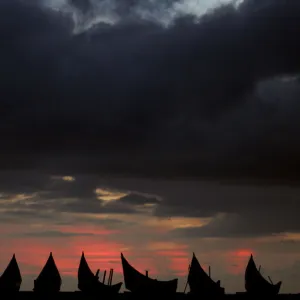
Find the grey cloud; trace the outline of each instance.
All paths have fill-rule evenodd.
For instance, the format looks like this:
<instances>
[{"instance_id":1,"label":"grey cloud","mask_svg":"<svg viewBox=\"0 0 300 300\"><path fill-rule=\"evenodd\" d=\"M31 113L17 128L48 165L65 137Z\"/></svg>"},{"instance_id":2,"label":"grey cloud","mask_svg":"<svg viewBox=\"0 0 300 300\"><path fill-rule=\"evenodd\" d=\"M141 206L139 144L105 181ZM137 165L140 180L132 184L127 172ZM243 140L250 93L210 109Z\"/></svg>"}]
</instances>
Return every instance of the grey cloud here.
<instances>
[{"instance_id":1,"label":"grey cloud","mask_svg":"<svg viewBox=\"0 0 300 300\"><path fill-rule=\"evenodd\" d=\"M3 212L3 216L0 220L0 222L16 222L21 223L25 221L30 222L45 221L54 223L62 220L75 212L76 216L71 221L65 220L67 222L93 222L83 216L80 221L80 214L90 213L95 215L100 214L139 214L143 213L138 206L150 203L157 203L161 200L157 197L150 194L145 194L127 190L130 194L118 200L106 201L97 198L95 191L96 188L103 187L109 191L118 191L118 187L107 183L104 179L97 176L88 176L76 175L74 181L64 181L56 176L43 174L42 175L38 172L24 172L9 173L6 177L4 172L0 172L0 177L2 180L0 186L0 208ZM109 220L109 224L116 223L114 220ZM102 224L106 221L94 221ZM65 212L66 216L61 215Z\"/></svg>"},{"instance_id":2,"label":"grey cloud","mask_svg":"<svg viewBox=\"0 0 300 300\"><path fill-rule=\"evenodd\" d=\"M49 200L37 196L34 203L26 204L21 202L17 203L6 204L2 204L0 208L5 208L5 212L6 218L12 219L16 218L20 218L21 220L33 218L50 219L55 219L55 216L60 213L80 213L103 214L122 214L139 213L135 210L134 206L127 203L122 204L116 201L111 203L105 203L105 201L101 201L96 199L89 199L81 198L71 199L68 201L64 201L60 198ZM59 194L57 190L55 194Z\"/></svg>"},{"instance_id":3,"label":"grey cloud","mask_svg":"<svg viewBox=\"0 0 300 300\"><path fill-rule=\"evenodd\" d=\"M135 15L128 18L125 12L119 12L120 21L112 25L100 24L78 35L72 35L73 25L72 20L63 14L45 9L36 0L30 4L17 0L0 0L0 37L4 42L0 52L2 69L1 112L1 131L2 141L0 165L1 169L24 168L87 172L176 176L181 175L237 176L241 175L298 177L299 161L298 157L299 147L296 137L300 127L296 117L300 107L295 100L285 101L287 97L291 99L299 98L299 81L293 82L295 88L288 87L290 94L284 93L280 99L268 93L258 93L259 84L269 78L276 85L275 76L300 73L299 19L300 5L298 1L268 0L261 1L245 0L237 9L232 5L226 5L204 16L196 22L194 17L186 16L174 21L173 25L166 28L157 23L141 19ZM271 90L264 84L263 90ZM289 84L279 83L284 88Z\"/></svg>"},{"instance_id":4,"label":"grey cloud","mask_svg":"<svg viewBox=\"0 0 300 300\"><path fill-rule=\"evenodd\" d=\"M61 180L50 179L48 185L41 194L40 197L46 199L65 199L80 198L86 201L92 200L96 200L95 190L97 186L96 182L100 179L89 177L77 176L75 180L70 182Z\"/></svg>"},{"instance_id":5,"label":"grey cloud","mask_svg":"<svg viewBox=\"0 0 300 300\"><path fill-rule=\"evenodd\" d=\"M37 209L24 209L24 207L15 208L11 209L7 209L5 212L1 212L1 216L0 221L1 224L9 226L8 224L24 224L24 223L28 224L38 222L42 222L49 221L51 222L59 216L55 216L52 212L46 212L42 209L45 208L41 206Z\"/></svg>"},{"instance_id":6,"label":"grey cloud","mask_svg":"<svg viewBox=\"0 0 300 300\"><path fill-rule=\"evenodd\" d=\"M136 205L153 204L157 204L161 202L156 198L152 196L148 197L132 193L130 194L125 196L121 198L118 202L127 204L132 205Z\"/></svg>"},{"instance_id":7,"label":"grey cloud","mask_svg":"<svg viewBox=\"0 0 300 300\"><path fill-rule=\"evenodd\" d=\"M12 194L31 194L46 188L49 181L49 175L45 173L29 171L27 170L16 170L10 171L11 170L0 171L0 193L4 195L1 197Z\"/></svg>"},{"instance_id":8,"label":"grey cloud","mask_svg":"<svg viewBox=\"0 0 300 300\"><path fill-rule=\"evenodd\" d=\"M219 216L215 217L210 223L201 227L180 228L173 231L173 234L188 237L202 237L233 238L258 237L269 236L286 232L300 232L300 226L296 214L291 212L286 215L279 211L269 213L260 213L258 209L255 213L245 213L238 215L225 215L221 217Z\"/></svg>"},{"instance_id":9,"label":"grey cloud","mask_svg":"<svg viewBox=\"0 0 300 300\"><path fill-rule=\"evenodd\" d=\"M55 202L64 202L68 200L84 199L88 201L96 200L95 190L101 181L98 177L92 176L84 176L73 174L75 177L75 181L66 181L61 179L62 176L58 176L44 172L24 170L22 171L0 171L0 199L7 200L6 204L23 205L28 205L38 207L38 205L43 205ZM10 201L19 196L19 195L23 195L29 198L25 200L21 200L17 203Z\"/></svg>"},{"instance_id":10,"label":"grey cloud","mask_svg":"<svg viewBox=\"0 0 300 300\"><path fill-rule=\"evenodd\" d=\"M104 205L104 201L100 201L95 199L94 201L86 201L83 199L78 199L77 201L71 202L59 205L60 204L56 205L56 209L57 211L66 212L89 213L94 214L107 214L111 213L124 214L136 213L136 211L133 206L123 205L120 203L115 202Z\"/></svg>"},{"instance_id":11,"label":"grey cloud","mask_svg":"<svg viewBox=\"0 0 300 300\"><path fill-rule=\"evenodd\" d=\"M203 193L200 199L196 202L185 201L184 204L189 207L191 214L195 216L195 211L199 216L209 216L213 217L212 221L208 224L199 228L189 228L176 230L178 234L194 237L242 237L267 236L287 232L300 232L300 224L298 216L300 191L298 188L280 187L243 187L235 186L229 187L216 186L215 189L203 189ZM173 207L170 202L170 212L176 215L181 214L180 208L183 204ZM166 207L160 212L158 206L157 211L160 216L168 211ZM189 213L187 207L184 211L186 217Z\"/></svg>"},{"instance_id":12,"label":"grey cloud","mask_svg":"<svg viewBox=\"0 0 300 300\"><path fill-rule=\"evenodd\" d=\"M169 207L175 216L176 214L176 208L178 214L187 207L193 208L193 214L202 217L211 216L217 213L225 213L234 214L247 213L251 214L256 213L258 217L260 214L285 213L297 210L299 203L298 199L300 195L300 190L298 187L280 186L254 186L220 183L205 181L184 182L174 181L174 184L166 183L166 191L160 190L164 199L161 205L157 207L156 213L159 215L167 212Z\"/></svg>"},{"instance_id":13,"label":"grey cloud","mask_svg":"<svg viewBox=\"0 0 300 300\"><path fill-rule=\"evenodd\" d=\"M100 218L92 218L84 216L76 215L78 216L72 216L71 222L57 222L57 225L69 225L70 223L75 224L73 223L80 224L85 224L90 223L96 225L101 225L106 227L107 228L120 228L120 226L129 225L136 225L136 223L132 221L133 222L125 220L127 221L116 219L114 217L102 219Z\"/></svg>"},{"instance_id":14,"label":"grey cloud","mask_svg":"<svg viewBox=\"0 0 300 300\"><path fill-rule=\"evenodd\" d=\"M47 238L55 238L64 237L83 236L92 236L95 234L89 233L76 233L70 232L54 231L50 230L48 231L29 232L22 233L20 236L38 237Z\"/></svg>"},{"instance_id":15,"label":"grey cloud","mask_svg":"<svg viewBox=\"0 0 300 300\"><path fill-rule=\"evenodd\" d=\"M89 26L95 22L97 18L102 17L103 21L110 22L115 22L120 19L128 18L132 19L137 18L160 21L164 24L167 24L173 20L175 16L180 14L180 11L176 11L176 5L181 2L177 0L168 0L160 1L156 0L152 1L146 0L131 0L127 1L111 0L110 1L104 0L88 0L84 1L80 0L67 0L65 1L61 1L64 5L59 5L64 11L73 13L73 18L76 20L77 30L85 28ZM53 5L50 0L50 6ZM54 8L58 6L54 6Z\"/></svg>"},{"instance_id":16,"label":"grey cloud","mask_svg":"<svg viewBox=\"0 0 300 300\"><path fill-rule=\"evenodd\" d=\"M60 208L59 206L51 210L45 210L44 206L40 205L39 207L32 207L30 210L23 207L18 208L8 209L4 212L1 212L0 224L4 226L11 226L8 224L42 224L52 226L58 226L75 225L77 226L89 224L103 226L105 226L105 228L118 229L122 226L135 225L135 222L127 221L114 218L113 214L125 214L136 213L135 210L127 208L121 208L99 209L95 211L95 207L85 209L81 206ZM98 214L112 214L113 217L106 217L105 219L97 218ZM92 213L96 217L91 217ZM86 216L85 213L91 214Z\"/></svg>"},{"instance_id":17,"label":"grey cloud","mask_svg":"<svg viewBox=\"0 0 300 300\"><path fill-rule=\"evenodd\" d=\"M300 190L298 186L263 184L247 184L243 181L228 181L220 182L200 180L157 180L153 181L144 179L112 178L110 183L122 189L133 189L136 185L141 193L152 193L160 196L162 200L155 208L153 214L158 217L165 218L179 217L212 218L212 222L206 226L201 228L179 229L173 233L178 237L244 237L264 236L274 234L279 234L285 232L300 232L300 226L298 214L300 207L299 199L300 195Z\"/></svg>"},{"instance_id":18,"label":"grey cloud","mask_svg":"<svg viewBox=\"0 0 300 300\"><path fill-rule=\"evenodd\" d=\"M152 204L156 204L160 202L155 198L144 197L140 195L129 194L128 196L125 196L118 200L107 201L95 199L91 200L82 199L78 199L75 201L68 202L60 204L56 204L57 211L68 212L88 213L97 214L138 214L142 212L137 209L139 205Z\"/></svg>"}]
</instances>

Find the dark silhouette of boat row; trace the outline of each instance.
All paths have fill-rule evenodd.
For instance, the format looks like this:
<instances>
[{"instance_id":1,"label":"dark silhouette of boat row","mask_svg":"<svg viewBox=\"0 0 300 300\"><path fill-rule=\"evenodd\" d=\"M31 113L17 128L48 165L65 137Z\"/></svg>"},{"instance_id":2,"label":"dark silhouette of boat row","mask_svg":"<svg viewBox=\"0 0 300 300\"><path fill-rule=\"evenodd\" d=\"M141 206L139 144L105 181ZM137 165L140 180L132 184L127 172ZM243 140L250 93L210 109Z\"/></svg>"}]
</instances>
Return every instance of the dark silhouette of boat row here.
<instances>
[{"instance_id":1,"label":"dark silhouette of boat row","mask_svg":"<svg viewBox=\"0 0 300 300\"><path fill-rule=\"evenodd\" d=\"M125 286L128 291L138 294L163 294L167 295L176 293L177 289L178 279L174 279L167 281L162 281L148 277L148 270L145 275L132 267L121 252L121 257ZM82 251L78 272L78 289L83 292L95 295L111 295L119 293L123 282L112 284L113 273L113 269L110 270L109 276L107 284L105 283L106 271L104 273L102 283L99 279L99 269L94 276L86 260ZM201 266L194 253L189 268L187 282L185 288L189 285L190 290L189 294L196 295L210 295L219 296L225 294L225 290L221 285L220 280L214 281L210 275L210 268L208 275ZM252 255L251 256L245 271L245 289L248 294L272 296L278 294L281 286L281 281L274 285L269 277L270 283L265 279L257 268ZM33 291L39 293L56 293L60 291L62 282L60 274L53 258L52 252L38 277L34 281L34 287ZM22 281L21 274L14 254L11 260L0 278L0 291L15 292L19 291Z\"/></svg>"}]
</instances>

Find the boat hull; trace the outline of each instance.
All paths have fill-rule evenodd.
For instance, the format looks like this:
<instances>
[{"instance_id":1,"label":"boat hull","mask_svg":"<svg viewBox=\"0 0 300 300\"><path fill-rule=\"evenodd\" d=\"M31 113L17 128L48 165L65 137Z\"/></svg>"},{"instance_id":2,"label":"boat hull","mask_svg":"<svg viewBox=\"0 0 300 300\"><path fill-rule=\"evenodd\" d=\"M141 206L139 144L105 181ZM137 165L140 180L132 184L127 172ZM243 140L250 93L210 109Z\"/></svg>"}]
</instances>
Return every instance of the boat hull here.
<instances>
[{"instance_id":1,"label":"boat hull","mask_svg":"<svg viewBox=\"0 0 300 300\"><path fill-rule=\"evenodd\" d=\"M282 282L278 282L277 284L263 285L257 285L245 284L245 288L248 294L255 295L262 295L269 296L267 295L273 296L278 295L281 287Z\"/></svg>"},{"instance_id":2,"label":"boat hull","mask_svg":"<svg viewBox=\"0 0 300 300\"><path fill-rule=\"evenodd\" d=\"M60 291L61 286L61 282L49 281L51 280L44 282L45 281L41 281L35 280L34 283L34 287L33 291L39 293L56 293Z\"/></svg>"},{"instance_id":3,"label":"boat hull","mask_svg":"<svg viewBox=\"0 0 300 300\"><path fill-rule=\"evenodd\" d=\"M162 295L160 294L168 295L176 293L178 283L178 279L175 279L167 281L160 281L149 277L142 274L129 264L125 257L121 254L122 265L125 284L126 289L133 293L152 295L157 294Z\"/></svg>"},{"instance_id":4,"label":"boat hull","mask_svg":"<svg viewBox=\"0 0 300 300\"><path fill-rule=\"evenodd\" d=\"M91 294L102 294L100 295L118 294L121 288L122 284L122 282L112 285L107 285L100 282L96 282L98 283L89 284L91 283L78 283L78 289L84 293Z\"/></svg>"},{"instance_id":5,"label":"boat hull","mask_svg":"<svg viewBox=\"0 0 300 300\"><path fill-rule=\"evenodd\" d=\"M20 288L20 285L22 284L16 283L4 283L0 282L0 289L1 293L6 293L6 292L10 293L19 292Z\"/></svg>"}]
</instances>

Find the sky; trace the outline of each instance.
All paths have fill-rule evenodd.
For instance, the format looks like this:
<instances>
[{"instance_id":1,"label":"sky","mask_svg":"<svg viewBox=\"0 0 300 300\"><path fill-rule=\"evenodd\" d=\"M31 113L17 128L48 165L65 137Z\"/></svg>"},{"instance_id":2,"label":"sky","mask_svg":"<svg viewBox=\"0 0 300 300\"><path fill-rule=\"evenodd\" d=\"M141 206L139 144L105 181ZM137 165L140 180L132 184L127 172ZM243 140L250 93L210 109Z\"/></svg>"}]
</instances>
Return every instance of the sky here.
<instances>
[{"instance_id":1,"label":"sky","mask_svg":"<svg viewBox=\"0 0 300 300\"><path fill-rule=\"evenodd\" d=\"M276 281L283 280L282 292L297 292L300 273L300 222L298 218L300 189L299 133L300 91L300 2L279 0L210 1L182 0L131 0L126 2L115 0L0 0L0 63L1 67L0 112L0 269L4 269L15 252L23 277L22 290L29 290L51 251L63 278L63 290L77 289L76 274L81 254L83 250L93 271L115 269L114 282L123 281L120 259L120 251L139 270L159 279L179 278L178 291L184 290L189 262L194 251L204 268L211 266L212 278L221 281L227 292L244 291L244 271L249 255L253 253L262 273Z\"/></svg>"}]
</instances>

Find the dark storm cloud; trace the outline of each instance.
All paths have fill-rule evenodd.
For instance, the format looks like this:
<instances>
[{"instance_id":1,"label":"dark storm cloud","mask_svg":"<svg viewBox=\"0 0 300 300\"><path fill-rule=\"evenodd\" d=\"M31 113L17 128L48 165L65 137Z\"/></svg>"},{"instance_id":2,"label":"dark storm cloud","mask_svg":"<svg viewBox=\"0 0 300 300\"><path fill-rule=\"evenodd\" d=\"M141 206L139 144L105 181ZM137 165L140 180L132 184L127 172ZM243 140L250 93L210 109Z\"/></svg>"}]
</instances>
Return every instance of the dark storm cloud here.
<instances>
[{"instance_id":1,"label":"dark storm cloud","mask_svg":"<svg viewBox=\"0 0 300 300\"><path fill-rule=\"evenodd\" d=\"M296 117L300 106L294 101L285 102L286 93L280 98L267 92L272 88L263 83L262 92L259 85L261 81L278 75L299 73L300 68L299 47L300 3L296 1L267 0L261 1L247 0L236 9L231 5L224 6L196 21L191 17L185 17L174 21L172 26L165 28L157 23L139 19L137 15L127 18L126 12L119 22L113 25L100 24L78 35L72 35L73 26L71 20L62 14L45 9L35 1L29 5L22 1L14 0L0 0L0 38L3 42L0 52L1 74L1 153L0 168L46 168L54 170L78 170L84 172L119 172L135 174L144 173L159 175L217 175L243 174L271 176L289 172L292 176L298 174L299 159L297 154L300 146L295 138L300 127ZM299 81L294 81L289 99L299 99ZM290 84L277 83L285 86ZM288 157L289 161L282 163Z\"/></svg>"}]
</instances>

